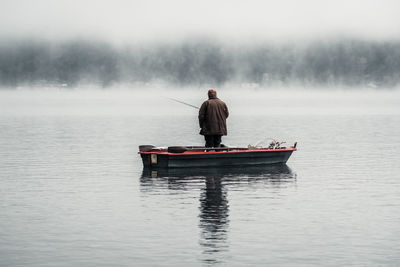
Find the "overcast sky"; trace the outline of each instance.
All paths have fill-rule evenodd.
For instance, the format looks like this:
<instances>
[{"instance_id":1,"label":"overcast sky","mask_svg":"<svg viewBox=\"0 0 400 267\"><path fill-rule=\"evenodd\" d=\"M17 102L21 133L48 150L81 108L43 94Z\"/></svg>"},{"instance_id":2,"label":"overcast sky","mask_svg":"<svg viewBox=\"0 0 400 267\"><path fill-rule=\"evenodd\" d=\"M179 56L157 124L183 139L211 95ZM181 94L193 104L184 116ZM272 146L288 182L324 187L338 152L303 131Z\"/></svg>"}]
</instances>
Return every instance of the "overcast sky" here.
<instances>
[{"instance_id":1,"label":"overcast sky","mask_svg":"<svg viewBox=\"0 0 400 267\"><path fill-rule=\"evenodd\" d=\"M71 0L0 0L0 38L34 36L51 39L83 37L84 38L102 38L115 41L140 40L169 40L185 38L191 36L206 36L224 39L282 39L323 38L329 36L338 36L379 39L400 39L400 1L396 0L282 0L269 1L265 0L244 0L240 1L230 0L200 0L196 1L184 0Z\"/></svg>"}]
</instances>

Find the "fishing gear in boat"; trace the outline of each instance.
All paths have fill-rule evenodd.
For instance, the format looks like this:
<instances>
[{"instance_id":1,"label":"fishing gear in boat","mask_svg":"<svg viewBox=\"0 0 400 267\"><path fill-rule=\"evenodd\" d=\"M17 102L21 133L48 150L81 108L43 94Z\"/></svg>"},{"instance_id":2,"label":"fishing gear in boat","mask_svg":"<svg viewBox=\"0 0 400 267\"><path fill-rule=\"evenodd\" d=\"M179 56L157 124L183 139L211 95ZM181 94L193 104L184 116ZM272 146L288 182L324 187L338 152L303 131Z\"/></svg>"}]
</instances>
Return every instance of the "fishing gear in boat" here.
<instances>
[{"instance_id":1,"label":"fishing gear in boat","mask_svg":"<svg viewBox=\"0 0 400 267\"><path fill-rule=\"evenodd\" d=\"M282 149L287 147L285 147L280 146L285 143L287 142L283 141L277 141L276 139L272 138L266 138L259 141L254 145L249 144L248 146L249 150L250 148L255 149L260 149L264 147L266 147L269 149ZM298 142L294 143L297 144L297 143Z\"/></svg>"}]
</instances>

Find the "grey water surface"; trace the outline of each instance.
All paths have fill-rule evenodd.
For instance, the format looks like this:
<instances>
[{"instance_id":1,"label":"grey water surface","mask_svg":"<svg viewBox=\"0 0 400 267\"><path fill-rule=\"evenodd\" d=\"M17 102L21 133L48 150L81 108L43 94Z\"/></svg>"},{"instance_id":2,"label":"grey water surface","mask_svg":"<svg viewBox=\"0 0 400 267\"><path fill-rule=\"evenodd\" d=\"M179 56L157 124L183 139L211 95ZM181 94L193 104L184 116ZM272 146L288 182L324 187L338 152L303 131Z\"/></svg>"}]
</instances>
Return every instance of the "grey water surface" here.
<instances>
[{"instance_id":1,"label":"grey water surface","mask_svg":"<svg viewBox=\"0 0 400 267\"><path fill-rule=\"evenodd\" d=\"M78 91L0 91L0 266L398 266L400 262L400 94L396 91L322 91L318 92L302 91L219 91L219 95L229 106L231 113L228 123L229 135L222 140L227 145L246 145L273 138L291 143L298 140L298 149L284 166L171 170L153 171L143 170L137 147L142 144L167 145L200 145L204 142L198 133L197 110L168 100L162 95L169 91ZM199 106L204 99L206 90L181 92L174 91L172 96Z\"/></svg>"}]
</instances>

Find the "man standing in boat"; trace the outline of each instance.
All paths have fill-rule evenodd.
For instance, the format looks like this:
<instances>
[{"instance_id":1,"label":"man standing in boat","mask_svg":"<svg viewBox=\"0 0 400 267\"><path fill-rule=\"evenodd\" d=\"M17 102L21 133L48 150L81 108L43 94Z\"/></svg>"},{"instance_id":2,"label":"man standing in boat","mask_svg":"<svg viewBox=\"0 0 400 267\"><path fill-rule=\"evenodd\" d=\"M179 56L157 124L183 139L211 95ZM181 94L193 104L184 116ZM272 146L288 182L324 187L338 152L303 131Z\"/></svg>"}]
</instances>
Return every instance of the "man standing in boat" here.
<instances>
[{"instance_id":1,"label":"man standing in boat","mask_svg":"<svg viewBox=\"0 0 400 267\"><path fill-rule=\"evenodd\" d=\"M204 135L206 143L205 146L208 147L219 147L221 143L221 139L222 135L227 135L226 119L230 115L226 104L221 100L217 97L217 93L213 88L208 91L208 98L202 105L199 111L199 122L201 130L199 134Z\"/></svg>"}]
</instances>

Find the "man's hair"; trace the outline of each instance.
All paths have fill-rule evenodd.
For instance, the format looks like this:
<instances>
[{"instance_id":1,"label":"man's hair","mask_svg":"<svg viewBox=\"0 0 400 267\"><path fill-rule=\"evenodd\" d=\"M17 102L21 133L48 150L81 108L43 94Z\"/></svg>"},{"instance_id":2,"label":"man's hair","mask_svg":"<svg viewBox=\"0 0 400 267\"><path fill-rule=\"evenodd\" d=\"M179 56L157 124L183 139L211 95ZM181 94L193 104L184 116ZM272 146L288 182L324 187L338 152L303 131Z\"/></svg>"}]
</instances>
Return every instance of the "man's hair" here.
<instances>
[{"instance_id":1,"label":"man's hair","mask_svg":"<svg viewBox=\"0 0 400 267\"><path fill-rule=\"evenodd\" d=\"M217 95L217 94L216 90L212 89L208 90L208 96L210 97L214 96L215 98Z\"/></svg>"}]
</instances>

